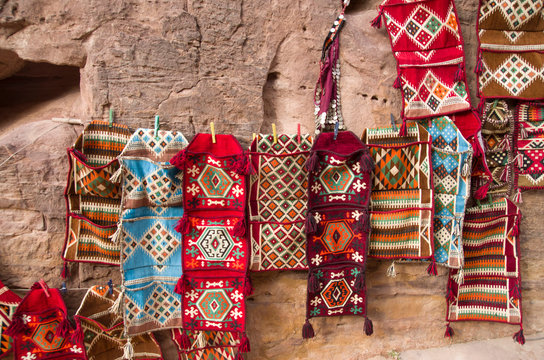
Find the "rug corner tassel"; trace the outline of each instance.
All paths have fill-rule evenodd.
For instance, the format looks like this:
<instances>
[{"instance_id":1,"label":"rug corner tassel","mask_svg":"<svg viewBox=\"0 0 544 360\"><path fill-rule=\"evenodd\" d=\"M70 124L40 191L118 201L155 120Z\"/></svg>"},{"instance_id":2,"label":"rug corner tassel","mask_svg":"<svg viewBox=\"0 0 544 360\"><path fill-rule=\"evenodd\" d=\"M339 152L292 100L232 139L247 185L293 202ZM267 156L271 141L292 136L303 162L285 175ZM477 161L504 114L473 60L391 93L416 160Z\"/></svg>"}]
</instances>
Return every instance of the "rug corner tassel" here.
<instances>
[{"instance_id":1,"label":"rug corner tassel","mask_svg":"<svg viewBox=\"0 0 544 360\"><path fill-rule=\"evenodd\" d=\"M117 298L110 308L108 310L110 313L119 314L121 311L122 297L123 299L125 289L124 289L123 285L121 291L119 294Z\"/></svg>"},{"instance_id":2,"label":"rug corner tassel","mask_svg":"<svg viewBox=\"0 0 544 360\"><path fill-rule=\"evenodd\" d=\"M247 297L253 295L253 288L250 276L249 275L246 275L244 287L244 295Z\"/></svg>"},{"instance_id":3,"label":"rug corner tassel","mask_svg":"<svg viewBox=\"0 0 544 360\"><path fill-rule=\"evenodd\" d=\"M462 81L463 75L463 65L464 64L460 63L458 64L458 68L455 74L454 80L455 82L459 82Z\"/></svg>"},{"instance_id":4,"label":"rug corner tassel","mask_svg":"<svg viewBox=\"0 0 544 360\"><path fill-rule=\"evenodd\" d=\"M475 74L480 75L483 71L483 61L481 51L478 56L478 60L476 65L474 71Z\"/></svg>"},{"instance_id":5,"label":"rug corner tassel","mask_svg":"<svg viewBox=\"0 0 544 360\"><path fill-rule=\"evenodd\" d=\"M393 84L393 88L397 89L401 89L402 85L401 78L400 74L398 74Z\"/></svg>"},{"instance_id":6,"label":"rug corner tassel","mask_svg":"<svg viewBox=\"0 0 544 360\"><path fill-rule=\"evenodd\" d=\"M365 317L364 330L366 335L369 336L373 334L373 324L371 320L367 317Z\"/></svg>"},{"instance_id":7,"label":"rug corner tassel","mask_svg":"<svg viewBox=\"0 0 544 360\"><path fill-rule=\"evenodd\" d=\"M233 234L236 236L241 237L245 236L246 232L245 220L244 218L240 218L236 223L233 230Z\"/></svg>"},{"instance_id":8,"label":"rug corner tassel","mask_svg":"<svg viewBox=\"0 0 544 360\"><path fill-rule=\"evenodd\" d=\"M113 183L120 183L122 178L122 173L123 175L124 169L122 165L111 175L110 180Z\"/></svg>"},{"instance_id":9,"label":"rug corner tassel","mask_svg":"<svg viewBox=\"0 0 544 360\"><path fill-rule=\"evenodd\" d=\"M432 276L436 276L437 274L436 262L434 258L433 258L427 269L427 273Z\"/></svg>"},{"instance_id":10,"label":"rug corner tassel","mask_svg":"<svg viewBox=\"0 0 544 360\"><path fill-rule=\"evenodd\" d=\"M355 291L358 292L362 291L364 288L365 283L365 279L363 273L361 272L359 272L356 277L355 279L354 288Z\"/></svg>"},{"instance_id":11,"label":"rug corner tassel","mask_svg":"<svg viewBox=\"0 0 544 360\"><path fill-rule=\"evenodd\" d=\"M403 137L407 135L407 123L406 125L407 120L405 119L403 119L402 124L399 131L399 136Z\"/></svg>"},{"instance_id":12,"label":"rug corner tassel","mask_svg":"<svg viewBox=\"0 0 544 360\"><path fill-rule=\"evenodd\" d=\"M310 172L316 171L317 170L318 162L318 157L316 152L313 152L306 162L305 165L306 170Z\"/></svg>"},{"instance_id":13,"label":"rug corner tassel","mask_svg":"<svg viewBox=\"0 0 544 360\"><path fill-rule=\"evenodd\" d=\"M514 202L519 203L523 203L521 189L518 188L515 195L514 194L513 200Z\"/></svg>"},{"instance_id":14,"label":"rug corner tassel","mask_svg":"<svg viewBox=\"0 0 544 360\"><path fill-rule=\"evenodd\" d=\"M185 330L181 330L182 333L179 340L180 342L180 344L184 350L187 350L191 348L191 342L189 337L186 331Z\"/></svg>"},{"instance_id":15,"label":"rug corner tassel","mask_svg":"<svg viewBox=\"0 0 544 360\"><path fill-rule=\"evenodd\" d=\"M130 338L127 338L127 340L124 346L123 347L123 359L130 360L132 360L134 356L134 349Z\"/></svg>"},{"instance_id":16,"label":"rug corner tassel","mask_svg":"<svg viewBox=\"0 0 544 360\"><path fill-rule=\"evenodd\" d=\"M305 223L306 232L309 234L313 233L317 231L317 224L314 216L309 212L308 212Z\"/></svg>"},{"instance_id":17,"label":"rug corner tassel","mask_svg":"<svg viewBox=\"0 0 544 360\"><path fill-rule=\"evenodd\" d=\"M383 10L380 8L378 11L378 15L371 21L371 25L373 28L380 29L382 25L382 20Z\"/></svg>"},{"instance_id":18,"label":"rug corner tassel","mask_svg":"<svg viewBox=\"0 0 544 360\"><path fill-rule=\"evenodd\" d=\"M175 227L175 230L180 233L182 234L186 234L188 232L189 228L189 222L188 217L185 213L180 220L177 223Z\"/></svg>"},{"instance_id":19,"label":"rug corner tassel","mask_svg":"<svg viewBox=\"0 0 544 360\"><path fill-rule=\"evenodd\" d=\"M178 294L182 295L185 291L185 284L184 275L180 275L182 276L178 279L175 289L173 290Z\"/></svg>"},{"instance_id":20,"label":"rug corner tassel","mask_svg":"<svg viewBox=\"0 0 544 360\"><path fill-rule=\"evenodd\" d=\"M306 319L306 321L303 327L302 331L302 335L303 339L307 339L312 338L315 336L314 330L310 322L309 323L309 319Z\"/></svg>"},{"instance_id":21,"label":"rug corner tassel","mask_svg":"<svg viewBox=\"0 0 544 360\"><path fill-rule=\"evenodd\" d=\"M55 336L63 338L66 338L69 334L71 329L71 325L66 315L65 315L63 320L59 323L56 329Z\"/></svg>"},{"instance_id":22,"label":"rug corner tassel","mask_svg":"<svg viewBox=\"0 0 544 360\"><path fill-rule=\"evenodd\" d=\"M169 162L172 166L173 165L179 169L183 169L186 161L186 149L184 149L180 151L169 160Z\"/></svg>"},{"instance_id":23,"label":"rug corner tassel","mask_svg":"<svg viewBox=\"0 0 544 360\"><path fill-rule=\"evenodd\" d=\"M239 348L241 353L245 353L250 352L250 342L245 332L243 332L241 338Z\"/></svg>"},{"instance_id":24,"label":"rug corner tassel","mask_svg":"<svg viewBox=\"0 0 544 360\"><path fill-rule=\"evenodd\" d=\"M76 327L71 336L71 341L76 343L77 344L81 343L83 340L83 333L81 325L79 319L76 318Z\"/></svg>"},{"instance_id":25,"label":"rug corner tassel","mask_svg":"<svg viewBox=\"0 0 544 360\"><path fill-rule=\"evenodd\" d=\"M14 316L11 323L5 331L4 333L12 337L24 332L28 329L28 326L27 326L19 315L14 315Z\"/></svg>"},{"instance_id":26,"label":"rug corner tassel","mask_svg":"<svg viewBox=\"0 0 544 360\"><path fill-rule=\"evenodd\" d=\"M523 329L521 326L520 329L517 333L514 334L513 339L521 345L524 345L525 343L525 338L523 333Z\"/></svg>"},{"instance_id":27,"label":"rug corner tassel","mask_svg":"<svg viewBox=\"0 0 544 360\"><path fill-rule=\"evenodd\" d=\"M448 338L452 338L454 336L454 332L449 323L446 325L446 329L445 332L444 337Z\"/></svg>"},{"instance_id":28,"label":"rug corner tassel","mask_svg":"<svg viewBox=\"0 0 544 360\"><path fill-rule=\"evenodd\" d=\"M388 268L387 267L386 275L393 278L397 276L396 270L395 267L395 262L394 260Z\"/></svg>"}]
</instances>

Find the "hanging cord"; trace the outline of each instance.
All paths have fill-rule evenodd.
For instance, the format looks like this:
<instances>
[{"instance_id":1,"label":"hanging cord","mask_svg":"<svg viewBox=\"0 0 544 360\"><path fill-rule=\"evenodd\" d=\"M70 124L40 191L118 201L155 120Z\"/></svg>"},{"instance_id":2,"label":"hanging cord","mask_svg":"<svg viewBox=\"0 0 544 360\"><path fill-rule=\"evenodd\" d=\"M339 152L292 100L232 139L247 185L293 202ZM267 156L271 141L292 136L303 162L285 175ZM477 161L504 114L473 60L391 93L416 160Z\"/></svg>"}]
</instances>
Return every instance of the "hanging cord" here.
<instances>
[{"instance_id":1,"label":"hanging cord","mask_svg":"<svg viewBox=\"0 0 544 360\"><path fill-rule=\"evenodd\" d=\"M344 27L345 21L345 9L349 5L349 1L343 1L341 13L334 22L323 44L322 53L320 61L320 74L316 85L314 94L315 116L315 121L316 135L322 131L334 131L336 135L339 130L345 130L344 120L341 111L341 102L339 84L340 80L339 39L340 30Z\"/></svg>"}]
</instances>

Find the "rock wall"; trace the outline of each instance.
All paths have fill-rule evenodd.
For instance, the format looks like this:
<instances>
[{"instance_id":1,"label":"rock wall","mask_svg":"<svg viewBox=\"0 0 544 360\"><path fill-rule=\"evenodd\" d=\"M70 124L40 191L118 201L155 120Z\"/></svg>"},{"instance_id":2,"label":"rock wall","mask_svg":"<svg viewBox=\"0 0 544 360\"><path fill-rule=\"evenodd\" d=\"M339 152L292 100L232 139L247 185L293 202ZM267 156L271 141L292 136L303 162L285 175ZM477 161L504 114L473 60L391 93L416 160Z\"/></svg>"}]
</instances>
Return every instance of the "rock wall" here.
<instances>
[{"instance_id":1,"label":"rock wall","mask_svg":"<svg viewBox=\"0 0 544 360\"><path fill-rule=\"evenodd\" d=\"M339 0L228 0L91 0L0 0L0 80L0 148L1 280L12 288L25 289L42 276L51 286L59 286L65 210L63 197L67 168L65 149L75 140L82 127L50 121L51 117L106 118L110 106L115 108L117 120L133 127L152 126L154 114L161 115L161 128L182 130L190 140L195 133L208 130L210 121L215 121L217 131L236 135L247 146L253 132L271 132L271 123L276 123L280 132L294 132L298 122L306 132L313 131L313 93L322 41L339 10ZM376 355L388 356L405 349L444 346L450 343L509 336L518 329L504 324L475 323L455 324L456 337L444 340L446 270L440 267L438 277L428 277L424 265L398 265L396 279L384 276L388 263L370 261L368 265L368 316L374 321L374 336L363 336L363 320L352 317L315 319L316 338L303 342L300 331L305 318L306 274L302 272L252 274L255 293L248 301L248 330L252 350L246 359L306 359L310 358L365 359ZM400 93L391 86L397 74L385 29L373 30L368 23L375 17L378 0L351 0L341 42L343 111L348 129L360 134L364 128L388 124L390 113L398 115L401 107ZM543 193L524 193L522 233L522 263L525 329L527 335L544 329L544 301L541 296L544 280L538 275L544 267L540 236L544 230L538 214L544 197ZM83 264L70 266L69 291L65 299L73 313L89 285L120 279L118 269ZM475 80L472 70L475 65L477 1L456 0L466 45L469 80L474 102ZM166 332L159 335L168 359L176 358Z\"/></svg>"}]
</instances>

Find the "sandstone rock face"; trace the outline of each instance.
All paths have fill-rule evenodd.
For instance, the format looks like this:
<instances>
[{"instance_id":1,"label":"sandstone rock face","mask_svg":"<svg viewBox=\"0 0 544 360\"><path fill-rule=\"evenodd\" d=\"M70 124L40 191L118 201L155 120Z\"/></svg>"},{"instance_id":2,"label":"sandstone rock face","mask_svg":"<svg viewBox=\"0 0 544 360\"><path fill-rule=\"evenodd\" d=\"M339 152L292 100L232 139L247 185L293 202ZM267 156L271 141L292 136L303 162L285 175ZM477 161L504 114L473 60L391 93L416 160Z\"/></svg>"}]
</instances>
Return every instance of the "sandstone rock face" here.
<instances>
[{"instance_id":1,"label":"sandstone rock face","mask_svg":"<svg viewBox=\"0 0 544 360\"><path fill-rule=\"evenodd\" d=\"M51 121L51 117L73 117L83 119L106 118L109 107L114 107L118 120L134 128L152 126L154 114L160 115L161 128L182 130L189 140L195 133L208 131L210 120L215 122L217 131L236 135L244 146L249 144L253 132L270 132L274 122L280 132L295 132L299 122L304 132L313 132L313 90L319 70L320 45L339 10L340 1L318 0L229 0L156 0L94 1L56 0L0 0L0 79L4 79L0 86L0 138L1 280L12 288L25 289L42 277L52 286L59 286L65 214L63 194L67 171L66 148L74 142L82 127ZM428 277L424 265L397 265L397 278L385 277L388 263L369 261L367 275L369 316L374 322L374 336L365 337L362 318L349 317L313 320L316 338L302 341L301 330L305 315L306 273L298 272L252 274L255 293L248 301L248 331L252 350L246 359L361 359L386 357L406 349L428 348L469 341L511 336L518 329L504 324L476 323L456 323L454 340L444 339L446 269L439 269L438 277ZM343 111L348 129L360 134L364 128L388 124L390 112L399 118L401 104L400 93L391 86L397 75L386 32L369 27L380 1L351 1L341 42ZM522 264L525 334L535 333L544 327L541 273L544 269L541 241L544 225L540 220L544 192L524 193L522 233ZM87 286L120 279L118 268L71 264L66 301L73 314ZM470 89L475 102L476 84L472 70L476 61L476 1L456 1L465 40ZM167 332L158 335L168 360L176 357ZM39 63L58 65L52 72Z\"/></svg>"}]
</instances>

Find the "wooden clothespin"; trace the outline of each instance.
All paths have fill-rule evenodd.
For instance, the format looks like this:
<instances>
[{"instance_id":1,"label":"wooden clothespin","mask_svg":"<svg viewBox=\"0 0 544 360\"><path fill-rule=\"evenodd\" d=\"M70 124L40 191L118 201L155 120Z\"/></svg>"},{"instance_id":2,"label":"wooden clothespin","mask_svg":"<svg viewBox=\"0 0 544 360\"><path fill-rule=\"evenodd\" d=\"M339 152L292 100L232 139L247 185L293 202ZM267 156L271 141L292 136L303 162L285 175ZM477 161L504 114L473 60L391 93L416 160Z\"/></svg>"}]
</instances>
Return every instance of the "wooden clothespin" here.
<instances>
[{"instance_id":1,"label":"wooden clothespin","mask_svg":"<svg viewBox=\"0 0 544 360\"><path fill-rule=\"evenodd\" d=\"M159 115L155 115L154 132L154 136L157 141L159 137L158 134L160 127L159 119Z\"/></svg>"},{"instance_id":2,"label":"wooden clothespin","mask_svg":"<svg viewBox=\"0 0 544 360\"><path fill-rule=\"evenodd\" d=\"M216 143L216 139L215 132L214 122L210 122L210 127L212 139L212 143L214 144Z\"/></svg>"},{"instance_id":3,"label":"wooden clothespin","mask_svg":"<svg viewBox=\"0 0 544 360\"><path fill-rule=\"evenodd\" d=\"M390 113L391 128L392 126L392 128L395 132L398 131L398 128L396 124L395 118L392 113L391 115Z\"/></svg>"},{"instance_id":4,"label":"wooden clothespin","mask_svg":"<svg viewBox=\"0 0 544 360\"><path fill-rule=\"evenodd\" d=\"M301 142L301 127L300 123L297 123L297 140L300 145Z\"/></svg>"},{"instance_id":5,"label":"wooden clothespin","mask_svg":"<svg viewBox=\"0 0 544 360\"><path fill-rule=\"evenodd\" d=\"M274 124L272 124L272 128L274 141L274 144L277 144L278 140L277 135L276 125Z\"/></svg>"},{"instance_id":6,"label":"wooden clothespin","mask_svg":"<svg viewBox=\"0 0 544 360\"><path fill-rule=\"evenodd\" d=\"M111 108L109 110L109 128L112 128L113 127L114 117L114 110L115 109Z\"/></svg>"},{"instance_id":7,"label":"wooden clothespin","mask_svg":"<svg viewBox=\"0 0 544 360\"><path fill-rule=\"evenodd\" d=\"M47 297L50 297L49 290L48 292L48 287L44 280L43 279L43 278L38 282L42 289L45 293Z\"/></svg>"}]
</instances>

